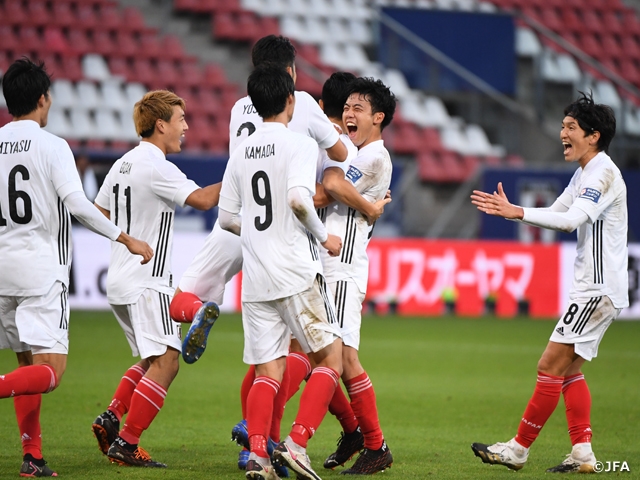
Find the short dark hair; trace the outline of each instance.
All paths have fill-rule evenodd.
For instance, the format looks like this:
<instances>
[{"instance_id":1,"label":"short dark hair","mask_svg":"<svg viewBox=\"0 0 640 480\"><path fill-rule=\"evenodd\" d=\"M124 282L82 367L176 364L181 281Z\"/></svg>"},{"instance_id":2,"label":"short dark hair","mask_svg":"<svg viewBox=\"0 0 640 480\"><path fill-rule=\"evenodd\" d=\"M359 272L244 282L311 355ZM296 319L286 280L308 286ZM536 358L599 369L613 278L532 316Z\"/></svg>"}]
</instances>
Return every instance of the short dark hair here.
<instances>
[{"instance_id":1,"label":"short dark hair","mask_svg":"<svg viewBox=\"0 0 640 480\"><path fill-rule=\"evenodd\" d=\"M34 63L26 57L22 57L14 62L7 70L2 79L3 92L9 113L15 118L24 116L30 114L38 108L38 101L42 95L48 96L51 83L51 78L45 68L44 62Z\"/></svg>"},{"instance_id":2,"label":"short dark hair","mask_svg":"<svg viewBox=\"0 0 640 480\"><path fill-rule=\"evenodd\" d=\"M582 96L564 109L564 115L569 116L575 119L580 127L585 131L585 136L597 131L601 134L597 145L598 151L607 151L610 144L616 133L616 120L614 112L610 106L602 104L596 104L592 97L592 93L586 94L583 92L579 92Z\"/></svg>"},{"instance_id":3,"label":"short dark hair","mask_svg":"<svg viewBox=\"0 0 640 480\"><path fill-rule=\"evenodd\" d=\"M345 103L349 95L349 84L357 78L354 74L347 72L334 72L326 81L323 86L321 98L323 102L324 113L329 117L336 118L341 118Z\"/></svg>"},{"instance_id":4,"label":"short dark hair","mask_svg":"<svg viewBox=\"0 0 640 480\"><path fill-rule=\"evenodd\" d=\"M381 131L391 123L396 109L396 97L384 83L380 79L376 80L370 77L359 77L350 83L348 97L354 93L360 95L370 102L372 109L372 113L382 112L385 116L381 124Z\"/></svg>"},{"instance_id":5,"label":"short dark hair","mask_svg":"<svg viewBox=\"0 0 640 480\"><path fill-rule=\"evenodd\" d=\"M253 47L252 52L252 61L254 68L266 63L272 63L281 66L282 68L293 67L295 62L296 53L296 49L287 37L279 36L271 34L258 40Z\"/></svg>"},{"instance_id":6,"label":"short dark hair","mask_svg":"<svg viewBox=\"0 0 640 480\"><path fill-rule=\"evenodd\" d=\"M263 119L273 117L284 111L286 104L287 98L295 93L295 86L292 78L282 66L266 63L256 68L251 74L248 79L247 88L248 94L257 112Z\"/></svg>"}]
</instances>

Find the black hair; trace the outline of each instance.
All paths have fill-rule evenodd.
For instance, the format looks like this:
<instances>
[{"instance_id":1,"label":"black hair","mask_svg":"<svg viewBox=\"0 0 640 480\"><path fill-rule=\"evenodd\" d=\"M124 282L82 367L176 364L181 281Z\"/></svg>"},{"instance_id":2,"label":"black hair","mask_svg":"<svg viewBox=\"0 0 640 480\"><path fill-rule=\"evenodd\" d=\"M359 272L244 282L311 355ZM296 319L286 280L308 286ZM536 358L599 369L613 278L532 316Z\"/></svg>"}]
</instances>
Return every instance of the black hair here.
<instances>
[{"instance_id":1,"label":"black hair","mask_svg":"<svg viewBox=\"0 0 640 480\"><path fill-rule=\"evenodd\" d=\"M347 72L334 72L326 81L323 86L321 98L323 102L324 113L329 117L334 118L341 118L345 103L349 95L349 91L350 83L357 78L354 74Z\"/></svg>"},{"instance_id":2,"label":"black hair","mask_svg":"<svg viewBox=\"0 0 640 480\"><path fill-rule=\"evenodd\" d=\"M256 68L250 75L248 79L247 88L248 94L258 114L264 119L273 117L284 111L288 97L294 95L295 89L294 83L292 77L280 65L265 63Z\"/></svg>"},{"instance_id":3,"label":"black hair","mask_svg":"<svg viewBox=\"0 0 640 480\"><path fill-rule=\"evenodd\" d=\"M351 82L349 89L349 96L355 93L364 97L371 105L373 113L383 112L385 116L381 124L381 131L391 123L396 109L396 97L384 83L380 80L376 80L370 77L360 77Z\"/></svg>"},{"instance_id":4,"label":"black hair","mask_svg":"<svg viewBox=\"0 0 640 480\"><path fill-rule=\"evenodd\" d=\"M266 63L272 63L280 66L285 69L289 67L293 68L295 61L296 53L296 49L287 37L277 36L272 34L259 39L253 47L252 52L252 61L254 68Z\"/></svg>"},{"instance_id":5,"label":"black hair","mask_svg":"<svg viewBox=\"0 0 640 480\"><path fill-rule=\"evenodd\" d=\"M2 79L3 92L9 113L15 118L22 117L31 113L38 108L38 101L43 94L48 98L49 91L51 84L51 77L46 71L44 62L34 63L26 57L22 57L14 62L7 70Z\"/></svg>"},{"instance_id":6,"label":"black hair","mask_svg":"<svg viewBox=\"0 0 640 480\"><path fill-rule=\"evenodd\" d=\"M583 92L578 92L583 96L572 103L564 109L564 115L574 118L577 122L581 129L585 131L585 136L598 131L600 135L597 146L599 151L607 151L610 143L614 137L616 132L616 120L614 112L610 106L602 104L596 104L592 97L592 93L586 94Z\"/></svg>"}]
</instances>

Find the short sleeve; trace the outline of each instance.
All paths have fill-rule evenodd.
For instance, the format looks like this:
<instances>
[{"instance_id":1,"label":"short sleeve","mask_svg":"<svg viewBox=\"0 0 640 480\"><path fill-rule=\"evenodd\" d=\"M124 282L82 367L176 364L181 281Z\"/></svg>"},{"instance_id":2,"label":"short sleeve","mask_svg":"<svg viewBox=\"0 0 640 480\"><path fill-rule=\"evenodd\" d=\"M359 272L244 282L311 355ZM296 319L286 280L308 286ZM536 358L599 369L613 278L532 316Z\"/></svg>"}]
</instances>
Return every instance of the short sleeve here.
<instances>
[{"instance_id":1,"label":"short sleeve","mask_svg":"<svg viewBox=\"0 0 640 480\"><path fill-rule=\"evenodd\" d=\"M218 206L221 209L234 214L240 212L242 203L240 191L238 186L237 169L237 162L236 157L232 155L228 163L223 177Z\"/></svg>"},{"instance_id":2,"label":"short sleeve","mask_svg":"<svg viewBox=\"0 0 640 480\"><path fill-rule=\"evenodd\" d=\"M336 144L339 139L339 135L333 124L312 97L307 92L299 92L297 98L302 99L307 103L309 115L309 136L315 140L320 148L325 149L329 148Z\"/></svg>"},{"instance_id":3,"label":"short sleeve","mask_svg":"<svg viewBox=\"0 0 640 480\"><path fill-rule=\"evenodd\" d=\"M200 188L196 183L186 177L186 176L179 168L169 161L163 161L158 163L154 163L153 174L151 189L159 197L183 207L188 196L196 190Z\"/></svg>"},{"instance_id":4,"label":"short sleeve","mask_svg":"<svg viewBox=\"0 0 640 480\"><path fill-rule=\"evenodd\" d=\"M287 190L298 186L307 188L313 194L315 193L316 163L318 155L318 146L313 139L301 135L296 134L295 145L292 141L292 147L290 151L291 158L289 165L287 184Z\"/></svg>"},{"instance_id":5,"label":"short sleeve","mask_svg":"<svg viewBox=\"0 0 640 480\"><path fill-rule=\"evenodd\" d=\"M75 159L71 150L66 141L59 139L56 143L56 147L52 153L51 172L51 180L56 191L62 201L70 194L78 191L84 193L81 180L75 165Z\"/></svg>"},{"instance_id":6,"label":"short sleeve","mask_svg":"<svg viewBox=\"0 0 640 480\"><path fill-rule=\"evenodd\" d=\"M103 183L94 201L97 205L106 210L111 210L110 197L110 193L112 188L111 183L111 171L105 178Z\"/></svg>"},{"instance_id":7,"label":"short sleeve","mask_svg":"<svg viewBox=\"0 0 640 480\"><path fill-rule=\"evenodd\" d=\"M616 172L610 168L600 168L582 178L574 205L587 214L592 222L595 222L602 212L613 203L617 194Z\"/></svg>"}]
</instances>

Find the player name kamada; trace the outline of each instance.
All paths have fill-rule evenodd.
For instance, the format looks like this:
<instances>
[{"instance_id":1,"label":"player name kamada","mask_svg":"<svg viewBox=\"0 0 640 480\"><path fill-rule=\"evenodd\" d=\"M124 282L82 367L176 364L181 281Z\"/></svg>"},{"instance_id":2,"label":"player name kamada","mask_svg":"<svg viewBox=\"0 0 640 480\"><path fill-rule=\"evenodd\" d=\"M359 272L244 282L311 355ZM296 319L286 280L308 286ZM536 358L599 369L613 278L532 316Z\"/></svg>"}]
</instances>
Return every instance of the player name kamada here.
<instances>
[{"instance_id":1,"label":"player name kamada","mask_svg":"<svg viewBox=\"0 0 640 480\"><path fill-rule=\"evenodd\" d=\"M28 152L31 144L31 140L19 140L21 141L9 142L0 142L0 154L11 154L24 152Z\"/></svg>"},{"instance_id":2,"label":"player name kamada","mask_svg":"<svg viewBox=\"0 0 640 480\"><path fill-rule=\"evenodd\" d=\"M275 155L275 144L267 144L269 145L255 146L251 146L245 147L245 158L250 159L257 159L266 158Z\"/></svg>"}]
</instances>

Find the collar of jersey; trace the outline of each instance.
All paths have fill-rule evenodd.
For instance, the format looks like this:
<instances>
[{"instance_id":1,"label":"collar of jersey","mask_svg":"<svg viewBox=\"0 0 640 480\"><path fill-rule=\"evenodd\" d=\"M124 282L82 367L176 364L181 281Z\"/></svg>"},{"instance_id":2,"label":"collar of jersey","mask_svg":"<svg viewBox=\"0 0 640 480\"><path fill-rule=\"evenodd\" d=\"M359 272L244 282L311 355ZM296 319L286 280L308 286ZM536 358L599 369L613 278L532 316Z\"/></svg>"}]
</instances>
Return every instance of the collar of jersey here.
<instances>
[{"instance_id":1,"label":"collar of jersey","mask_svg":"<svg viewBox=\"0 0 640 480\"><path fill-rule=\"evenodd\" d=\"M39 129L41 128L37 121L32 120L28 119L26 120L12 121L6 124L10 125L15 128L35 128Z\"/></svg>"},{"instance_id":2,"label":"collar of jersey","mask_svg":"<svg viewBox=\"0 0 640 480\"><path fill-rule=\"evenodd\" d=\"M383 145L383 139L372 142L366 146L359 150L359 152L364 152L369 150L367 149L376 149L376 150L380 149Z\"/></svg>"},{"instance_id":3,"label":"collar of jersey","mask_svg":"<svg viewBox=\"0 0 640 480\"><path fill-rule=\"evenodd\" d=\"M139 146L140 147L147 149L150 151L163 158L165 158L165 156L160 148L158 147L154 144L150 142L141 140Z\"/></svg>"},{"instance_id":4,"label":"collar of jersey","mask_svg":"<svg viewBox=\"0 0 640 480\"><path fill-rule=\"evenodd\" d=\"M589 171L593 168L595 168L595 164L599 163L603 159L608 157L608 156L604 151L600 151L589 161L583 170L583 172L585 172Z\"/></svg>"}]
</instances>

